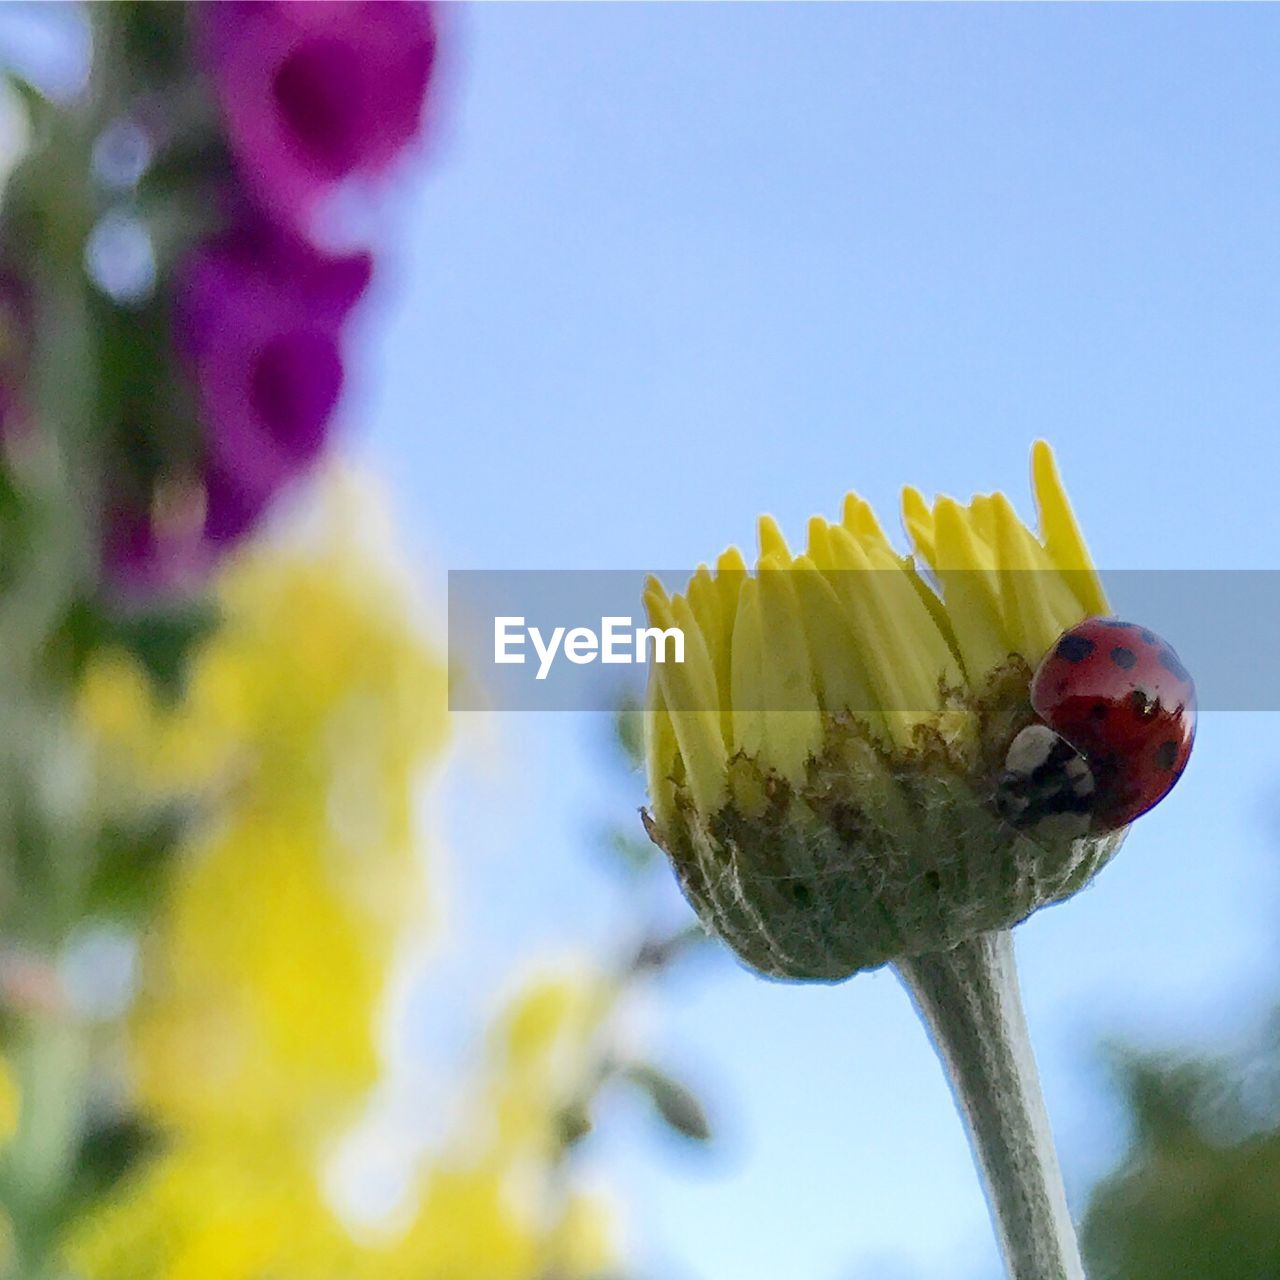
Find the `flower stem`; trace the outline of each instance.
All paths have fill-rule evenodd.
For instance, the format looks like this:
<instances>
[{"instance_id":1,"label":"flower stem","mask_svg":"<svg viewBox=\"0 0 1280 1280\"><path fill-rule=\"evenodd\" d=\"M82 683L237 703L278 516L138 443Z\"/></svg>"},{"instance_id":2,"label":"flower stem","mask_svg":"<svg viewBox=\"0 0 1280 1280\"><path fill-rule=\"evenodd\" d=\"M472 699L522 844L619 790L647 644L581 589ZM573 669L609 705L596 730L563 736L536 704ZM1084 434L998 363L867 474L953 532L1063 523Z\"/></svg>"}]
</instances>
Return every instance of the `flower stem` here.
<instances>
[{"instance_id":1,"label":"flower stem","mask_svg":"<svg viewBox=\"0 0 1280 1280\"><path fill-rule=\"evenodd\" d=\"M1040 1086L1018 988L1011 932L999 931L981 935L951 950L898 961L896 967L929 1031L946 1070L983 1176L994 1222L1001 1241L1010 1280L1084 1280L1084 1273Z\"/></svg>"}]
</instances>

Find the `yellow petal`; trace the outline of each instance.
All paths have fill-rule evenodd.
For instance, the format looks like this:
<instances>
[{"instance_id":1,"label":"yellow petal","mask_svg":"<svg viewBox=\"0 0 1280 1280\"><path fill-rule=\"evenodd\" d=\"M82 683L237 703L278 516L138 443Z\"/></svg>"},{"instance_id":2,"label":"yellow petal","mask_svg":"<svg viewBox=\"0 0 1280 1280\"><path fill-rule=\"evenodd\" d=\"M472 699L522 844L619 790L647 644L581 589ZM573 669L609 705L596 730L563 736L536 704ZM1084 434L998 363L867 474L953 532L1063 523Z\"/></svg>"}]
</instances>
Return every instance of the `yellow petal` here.
<instances>
[{"instance_id":1,"label":"yellow petal","mask_svg":"<svg viewBox=\"0 0 1280 1280\"><path fill-rule=\"evenodd\" d=\"M1105 615L1111 610L1062 483L1053 452L1047 442L1040 440L1032 446L1032 472L1042 540L1051 560L1065 573L1069 584L1088 615Z\"/></svg>"},{"instance_id":2,"label":"yellow petal","mask_svg":"<svg viewBox=\"0 0 1280 1280\"><path fill-rule=\"evenodd\" d=\"M726 744L731 750L733 740L731 702L731 659L733 630L737 616L739 595L743 583L748 576L748 571L744 558L735 546L722 553L717 562L715 580L716 590L720 601L721 637L720 653L717 659L717 684L722 696L722 731Z\"/></svg>"},{"instance_id":3,"label":"yellow petal","mask_svg":"<svg viewBox=\"0 0 1280 1280\"><path fill-rule=\"evenodd\" d=\"M1003 602L998 577L990 566L993 558L974 533L968 512L952 500L943 498L938 501L936 509L936 555L935 568L970 685L978 689L989 672L1004 661L1017 647L1005 628Z\"/></svg>"},{"instance_id":4,"label":"yellow petal","mask_svg":"<svg viewBox=\"0 0 1280 1280\"><path fill-rule=\"evenodd\" d=\"M655 671L650 674L647 691L645 748L648 790L656 816L660 823L666 824L674 818L676 812L674 775L678 749L672 722L664 701L660 682Z\"/></svg>"},{"instance_id":5,"label":"yellow petal","mask_svg":"<svg viewBox=\"0 0 1280 1280\"><path fill-rule=\"evenodd\" d=\"M790 552L784 537L776 521L772 516L766 514L759 517L758 531L761 559L771 556L776 556L781 560L784 566L790 562Z\"/></svg>"},{"instance_id":6,"label":"yellow petal","mask_svg":"<svg viewBox=\"0 0 1280 1280\"><path fill-rule=\"evenodd\" d=\"M724 574L745 573L747 569L746 561L737 547L730 547L723 552L717 560L716 570L717 575Z\"/></svg>"},{"instance_id":7,"label":"yellow petal","mask_svg":"<svg viewBox=\"0 0 1280 1280\"><path fill-rule=\"evenodd\" d=\"M807 525L807 554L820 570L825 572L834 568L834 561L831 549L831 531L833 526L820 516L812 516Z\"/></svg>"},{"instance_id":8,"label":"yellow petal","mask_svg":"<svg viewBox=\"0 0 1280 1280\"><path fill-rule=\"evenodd\" d=\"M962 668L963 664L953 625L944 602L930 583L921 572L913 556L897 557L903 571L916 592L917 597L924 605L939 633L943 638L957 664Z\"/></svg>"},{"instance_id":9,"label":"yellow petal","mask_svg":"<svg viewBox=\"0 0 1280 1280\"><path fill-rule=\"evenodd\" d=\"M822 726L809 647L790 568L777 556L762 559L758 592L763 662L759 678L764 695L765 734L769 761L785 777L795 782L803 782L807 760L821 748Z\"/></svg>"},{"instance_id":10,"label":"yellow petal","mask_svg":"<svg viewBox=\"0 0 1280 1280\"><path fill-rule=\"evenodd\" d=\"M726 647L731 634L738 607L738 595L743 582L748 574L747 565L740 551L735 547L731 547L721 554L717 561L715 580L721 604L720 614L723 622Z\"/></svg>"},{"instance_id":11,"label":"yellow petal","mask_svg":"<svg viewBox=\"0 0 1280 1280\"><path fill-rule=\"evenodd\" d=\"M941 674L947 684L954 687L961 682L961 674L945 625L941 627L936 619L936 596L926 588L909 557L901 557L887 545L880 546L873 544L864 544L870 564L881 578L891 584L904 603L904 619L909 616L913 619L913 634L926 652L929 671Z\"/></svg>"},{"instance_id":12,"label":"yellow petal","mask_svg":"<svg viewBox=\"0 0 1280 1280\"><path fill-rule=\"evenodd\" d=\"M872 546L869 552L842 527L834 527L829 535L834 567L827 576L848 614L865 666L892 735L904 745L910 744L912 727L940 705L942 681L958 685L961 675L947 644L892 553Z\"/></svg>"},{"instance_id":13,"label":"yellow petal","mask_svg":"<svg viewBox=\"0 0 1280 1280\"><path fill-rule=\"evenodd\" d=\"M880 711L847 615L830 583L808 556L801 555L794 562L793 581L803 617L817 692L823 711L833 715L851 713L866 724L887 743L887 731L883 715Z\"/></svg>"},{"instance_id":14,"label":"yellow petal","mask_svg":"<svg viewBox=\"0 0 1280 1280\"><path fill-rule=\"evenodd\" d=\"M966 508L950 498L941 497L935 507L938 544L938 560L934 567L974 571L984 583L988 581L994 596L998 590L994 575L997 565L994 542L984 536L982 529L989 506L981 506L985 518L980 519L974 507Z\"/></svg>"},{"instance_id":15,"label":"yellow petal","mask_svg":"<svg viewBox=\"0 0 1280 1280\"><path fill-rule=\"evenodd\" d=\"M996 566L996 549L997 537L993 495L974 495L968 507L969 520L975 536L981 546L985 546L990 559L991 568Z\"/></svg>"},{"instance_id":16,"label":"yellow petal","mask_svg":"<svg viewBox=\"0 0 1280 1280\"><path fill-rule=\"evenodd\" d=\"M698 567L690 581L686 592L689 603L700 628L703 632L709 648L713 655L719 646L723 630L721 623L721 600L708 567L703 564Z\"/></svg>"},{"instance_id":17,"label":"yellow petal","mask_svg":"<svg viewBox=\"0 0 1280 1280\"><path fill-rule=\"evenodd\" d=\"M855 493L849 492L844 499L842 514L842 525L849 533L859 538L870 538L888 547L889 543L870 505Z\"/></svg>"},{"instance_id":18,"label":"yellow petal","mask_svg":"<svg viewBox=\"0 0 1280 1280\"><path fill-rule=\"evenodd\" d=\"M694 801L707 814L717 813L723 802L726 778L727 754L721 730L715 677L704 637L686 600L679 596L669 600L657 579L648 579L643 597L651 624L665 629L678 625L685 635L685 662L654 663L652 669L660 681L663 698L668 709Z\"/></svg>"},{"instance_id":19,"label":"yellow petal","mask_svg":"<svg viewBox=\"0 0 1280 1280\"><path fill-rule=\"evenodd\" d=\"M913 545L928 564L936 564L934 517L921 493L913 487L904 487L902 498L902 511L904 525Z\"/></svg>"},{"instance_id":20,"label":"yellow petal","mask_svg":"<svg viewBox=\"0 0 1280 1280\"><path fill-rule=\"evenodd\" d=\"M731 707L733 724L732 747L735 754L740 750L755 758L763 758L767 748L767 736L761 675L763 664L763 643L757 579L749 577L743 581L739 595L732 653Z\"/></svg>"},{"instance_id":21,"label":"yellow petal","mask_svg":"<svg viewBox=\"0 0 1280 1280\"><path fill-rule=\"evenodd\" d=\"M731 739L730 692L730 666L731 618L726 617L724 596L706 565L700 565L691 580L687 592L690 609L703 635L714 670L718 704L720 711L722 736L727 746Z\"/></svg>"},{"instance_id":22,"label":"yellow petal","mask_svg":"<svg viewBox=\"0 0 1280 1280\"><path fill-rule=\"evenodd\" d=\"M1084 611L1064 579L1051 562L1047 553L1021 522L1005 497L997 493L993 500L1005 627L1017 651L1032 665L1037 664L1062 631L1081 619Z\"/></svg>"}]
</instances>

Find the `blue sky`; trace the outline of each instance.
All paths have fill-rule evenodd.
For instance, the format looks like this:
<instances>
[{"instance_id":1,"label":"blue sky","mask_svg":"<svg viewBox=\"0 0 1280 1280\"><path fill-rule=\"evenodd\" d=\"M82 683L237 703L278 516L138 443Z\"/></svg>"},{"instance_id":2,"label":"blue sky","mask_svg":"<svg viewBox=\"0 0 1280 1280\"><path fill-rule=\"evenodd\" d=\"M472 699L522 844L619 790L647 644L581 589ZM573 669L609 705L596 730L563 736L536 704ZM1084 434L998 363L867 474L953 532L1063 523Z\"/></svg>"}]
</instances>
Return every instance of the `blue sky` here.
<instances>
[{"instance_id":1,"label":"blue sky","mask_svg":"<svg viewBox=\"0 0 1280 1280\"><path fill-rule=\"evenodd\" d=\"M388 219L395 241L359 372L360 451L387 476L425 583L441 596L445 568L642 567L693 563L752 535L755 514L769 509L791 533L854 486L893 519L900 484L958 494L1003 487L1028 515L1028 445L1038 435L1052 440L1099 564L1114 568L1274 567L1280 540L1277 508L1280 167L1280 12L1267 6L531 6L450 9L450 89L431 166ZM653 1032L667 1054L706 1088L724 1136L718 1155L683 1161L649 1138L633 1113L613 1115L592 1156L634 1193L630 1235L657 1273L709 1280L977 1280L997 1273L985 1210L941 1075L893 977L878 973L832 989L759 983L726 961L701 965L668 984ZM1174 797L1138 825L1120 859L1078 900L1035 917L1018 935L1028 1008L1069 1182L1077 1197L1123 1148L1098 1046L1103 1038L1217 1045L1244 1035L1276 986L1280 791L1274 715L1206 714L1193 765ZM639 802L604 766L599 716L507 715L465 727L442 818L459 914L448 973L478 991L536 946L604 946L634 908L588 853L593 828Z\"/></svg>"},{"instance_id":2,"label":"blue sky","mask_svg":"<svg viewBox=\"0 0 1280 1280\"><path fill-rule=\"evenodd\" d=\"M449 60L433 154L389 203L380 284L352 366L351 449L382 475L426 594L442 604L447 568L627 568L692 564L752 535L756 513L771 510L791 534L854 486L892 521L901 484L959 495L1002 487L1028 515L1028 447L1037 435L1052 440L1099 564L1113 569L1274 568L1280 543L1277 341L1280 336L1280 11L1270 6L486 5L446 10ZM622 1187L636 1257L670 1280L991 1280L998 1268L978 1184L939 1069L895 979L880 972L832 989L771 986L718 959L673 976L649 1015L651 1039L707 1093L722 1139L711 1155L691 1160L657 1142L634 1109L612 1109L587 1161ZM1119 860L1073 903L1040 914L1018 933L1028 1008L1070 1187L1077 1199L1124 1147L1099 1043L1230 1045L1247 1033L1276 990L1280 904L1280 717L1208 713L1189 772L1171 799L1138 824ZM642 796L608 767L603 716L531 714L463 718L451 774L429 799L433 828L448 851L448 937L431 959L403 1030L424 1063L455 1045L537 952L608 951L634 923L638 907L590 850L600 825L626 820ZM428 1088L420 1096L425 1128L446 1101Z\"/></svg>"}]
</instances>

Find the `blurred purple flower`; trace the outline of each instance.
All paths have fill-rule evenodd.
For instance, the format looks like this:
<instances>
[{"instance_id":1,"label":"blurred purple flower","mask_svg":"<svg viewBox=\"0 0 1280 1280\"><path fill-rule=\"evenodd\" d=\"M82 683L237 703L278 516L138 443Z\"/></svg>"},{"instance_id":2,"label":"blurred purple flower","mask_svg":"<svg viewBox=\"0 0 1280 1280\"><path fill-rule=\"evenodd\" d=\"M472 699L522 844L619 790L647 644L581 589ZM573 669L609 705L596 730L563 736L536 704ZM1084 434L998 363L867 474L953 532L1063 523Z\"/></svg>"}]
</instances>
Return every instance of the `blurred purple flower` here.
<instances>
[{"instance_id":1,"label":"blurred purple flower","mask_svg":"<svg viewBox=\"0 0 1280 1280\"><path fill-rule=\"evenodd\" d=\"M411 0L225 0L192 7L197 54L211 80L238 175L224 210L226 231L190 250L173 274L174 349L193 386L203 448L200 472L174 493L124 496L107 487L102 564L117 588L149 592L196 584L226 548L253 530L277 492L307 469L323 449L344 381L340 339L346 316L368 287L373 262L368 254L332 255L315 248L307 236L317 203L343 179L373 177L385 170L419 130L436 51L431 6Z\"/></svg>"},{"instance_id":2,"label":"blurred purple flower","mask_svg":"<svg viewBox=\"0 0 1280 1280\"><path fill-rule=\"evenodd\" d=\"M192 485L182 495L181 503L152 501L149 505L109 495L103 514L101 561L105 576L117 595L143 597L200 585L214 561L213 549L204 541L202 529L204 515L199 487Z\"/></svg>"},{"instance_id":3,"label":"blurred purple flower","mask_svg":"<svg viewBox=\"0 0 1280 1280\"><path fill-rule=\"evenodd\" d=\"M304 225L319 199L337 182L352 175L374 176L386 168L419 130L435 55L435 33L429 5L408 0L225 0L194 6L199 53L212 79L231 147L245 182L274 217Z\"/></svg>"},{"instance_id":4,"label":"blurred purple flower","mask_svg":"<svg viewBox=\"0 0 1280 1280\"><path fill-rule=\"evenodd\" d=\"M227 491L242 494L243 527L229 502L209 533L217 540L234 538L249 527L276 489L308 466L320 452L342 387L343 371L339 345L341 324L368 284L372 263L368 254L331 257L292 235L264 225L242 226L195 249L179 270L176 282L176 347L193 374L210 472Z\"/></svg>"},{"instance_id":5,"label":"blurred purple flower","mask_svg":"<svg viewBox=\"0 0 1280 1280\"><path fill-rule=\"evenodd\" d=\"M373 260L367 253L339 256L324 254L299 236L242 213L231 230L194 248L175 274L175 350L191 376L204 446L203 473L184 487L176 502L108 500L104 523L103 566L114 586L128 593L145 594L197 584L229 546L253 530L277 492L309 467L324 447L343 381L339 331L369 284Z\"/></svg>"},{"instance_id":6,"label":"blurred purple flower","mask_svg":"<svg viewBox=\"0 0 1280 1280\"><path fill-rule=\"evenodd\" d=\"M142 597L200 587L221 556L256 525L274 494L252 496L217 470L212 470L165 503L154 499L148 508L129 501L110 501L104 514L102 564L106 576L119 595Z\"/></svg>"}]
</instances>

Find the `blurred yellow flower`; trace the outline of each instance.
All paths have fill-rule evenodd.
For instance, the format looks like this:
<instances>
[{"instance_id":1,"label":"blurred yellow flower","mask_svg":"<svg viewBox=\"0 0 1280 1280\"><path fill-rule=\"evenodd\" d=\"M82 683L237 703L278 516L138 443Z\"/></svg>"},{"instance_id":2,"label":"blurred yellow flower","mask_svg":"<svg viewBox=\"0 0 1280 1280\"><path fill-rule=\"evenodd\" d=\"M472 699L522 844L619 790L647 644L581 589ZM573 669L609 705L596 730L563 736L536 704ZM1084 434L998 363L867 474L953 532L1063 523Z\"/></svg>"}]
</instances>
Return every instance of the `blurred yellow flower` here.
<instances>
[{"instance_id":1,"label":"blurred yellow flower","mask_svg":"<svg viewBox=\"0 0 1280 1280\"><path fill-rule=\"evenodd\" d=\"M21 1091L17 1080L8 1062L0 1058L0 1147L8 1143L15 1136L18 1127L21 1098Z\"/></svg>"},{"instance_id":2,"label":"blurred yellow flower","mask_svg":"<svg viewBox=\"0 0 1280 1280\"><path fill-rule=\"evenodd\" d=\"M141 986L130 1024L130 1054L137 1099L146 1114L169 1131L172 1153L145 1170L132 1189L88 1227L82 1262L88 1275L248 1277L292 1268L281 1240L305 1241L317 1259L345 1235L313 1187L319 1164L378 1076L378 1006L399 937L424 914L414 827L415 796L423 768L444 741L444 672L411 623L391 577L357 549L349 527L339 526L318 546L256 551L229 569L218 592L225 621L195 659L186 696L176 709L157 704L135 666L118 655L106 655L85 675L81 711L96 745L101 789L137 802L193 791L206 797L211 813L179 850L171 891L143 940ZM165 1245L122 1245L125 1271L107 1265L115 1241L153 1236ZM298 1274L319 1274L309 1262Z\"/></svg>"},{"instance_id":3,"label":"blurred yellow flower","mask_svg":"<svg viewBox=\"0 0 1280 1280\"><path fill-rule=\"evenodd\" d=\"M444 742L446 693L441 665L415 632L395 583L361 552L350 525L341 521L321 546L255 552L229 570L218 592L225 620L197 658L179 707L157 705L137 667L118 654L101 657L83 680L82 714L93 740L104 807L122 809L194 792L210 809L180 851L170 892L143 939L140 989L129 1023L129 1061L138 1104L166 1132L163 1154L145 1163L71 1235L67 1256L85 1280L519 1280L572 1279L597 1270L609 1247L603 1208L567 1195L555 1168L557 1111L582 1078L611 999L603 982L583 974L537 981L517 996L492 1037L493 1062L447 1153L428 1161L405 1229L385 1239L356 1242L319 1188L323 1165L378 1079L378 1008L399 940L423 919L422 870L415 855L416 790L421 771ZM342 494L329 511L351 506Z\"/></svg>"},{"instance_id":4,"label":"blurred yellow flower","mask_svg":"<svg viewBox=\"0 0 1280 1280\"><path fill-rule=\"evenodd\" d=\"M148 937L133 1042L142 1103L186 1126L295 1129L315 1137L346 1115L377 1076L374 1016L388 965L403 924L422 915L412 819L416 782L427 759L443 740L444 685L441 667L415 634L387 580L336 537L318 553L287 551L249 557L231 569L219 593L226 621L194 664L187 701L163 724L158 739L171 748L165 761L151 747L141 764L161 780L220 786L226 794L215 821L188 846L165 915ZM101 714L112 700L95 689L97 717L120 736L122 717ZM151 707L136 719L146 752L158 711ZM125 676L116 703L137 703L136 681ZM214 759L222 765L221 777L207 772Z\"/></svg>"},{"instance_id":5,"label":"blurred yellow flower","mask_svg":"<svg viewBox=\"0 0 1280 1280\"><path fill-rule=\"evenodd\" d=\"M617 1254L605 1201L574 1190L561 1165L567 1155L561 1122L566 1108L587 1103L596 1086L607 1043L608 1023L616 1002L617 985L585 967L565 968L532 978L516 992L491 1028L489 1062L470 1106L464 1109L450 1149L428 1173L417 1216L390 1253L405 1269L405 1280L462 1275L490 1280L536 1280L596 1276Z\"/></svg>"},{"instance_id":6,"label":"blurred yellow flower","mask_svg":"<svg viewBox=\"0 0 1280 1280\"><path fill-rule=\"evenodd\" d=\"M256 1280L267 1275L284 1280L349 1280L355 1247L318 1194L314 1170L285 1147L251 1144L238 1134L233 1144L201 1139L184 1141L179 1149L145 1165L107 1204L78 1228L68 1259L81 1274L99 1280Z\"/></svg>"},{"instance_id":7,"label":"blurred yellow flower","mask_svg":"<svg viewBox=\"0 0 1280 1280\"><path fill-rule=\"evenodd\" d=\"M575 1193L570 1196L547 1244L547 1251L554 1261L549 1274L590 1277L605 1274L617 1255L613 1216L610 1205L601 1198L583 1193Z\"/></svg>"},{"instance_id":8,"label":"blurred yellow flower","mask_svg":"<svg viewBox=\"0 0 1280 1280\"><path fill-rule=\"evenodd\" d=\"M588 1074L600 1062L608 1020L617 992L604 978L583 968L541 976L529 982L516 996L497 1023L492 1037L495 1068L490 1105L498 1143L509 1150L527 1152L543 1158L554 1151L561 1139L560 1126L565 1109L581 1103L593 1084Z\"/></svg>"},{"instance_id":9,"label":"blurred yellow flower","mask_svg":"<svg viewBox=\"0 0 1280 1280\"><path fill-rule=\"evenodd\" d=\"M375 1274L384 1280L444 1280L456 1276L473 1277L477 1280L536 1280L541 1252L540 1235L536 1221L513 1200L507 1172L502 1166L492 1164L469 1168L434 1168L427 1176L418 1211L409 1229L386 1250Z\"/></svg>"},{"instance_id":10,"label":"blurred yellow flower","mask_svg":"<svg viewBox=\"0 0 1280 1280\"><path fill-rule=\"evenodd\" d=\"M296 1131L295 1136L321 1136L348 1114L377 1076L374 1020L395 935L384 931L385 919L363 912L343 898L304 832L282 831L277 824L250 821L230 826L211 843L195 851L175 892L161 931L147 946L143 988L133 1023L134 1062L141 1102L185 1126Z\"/></svg>"}]
</instances>

